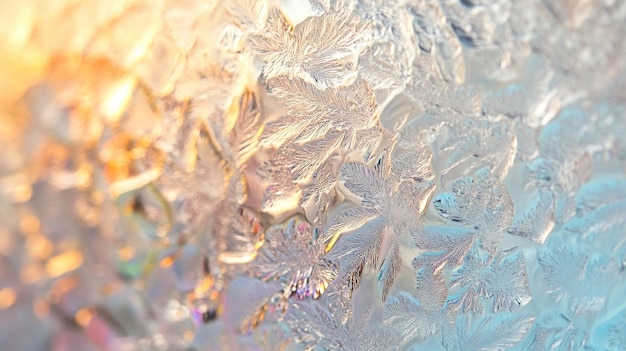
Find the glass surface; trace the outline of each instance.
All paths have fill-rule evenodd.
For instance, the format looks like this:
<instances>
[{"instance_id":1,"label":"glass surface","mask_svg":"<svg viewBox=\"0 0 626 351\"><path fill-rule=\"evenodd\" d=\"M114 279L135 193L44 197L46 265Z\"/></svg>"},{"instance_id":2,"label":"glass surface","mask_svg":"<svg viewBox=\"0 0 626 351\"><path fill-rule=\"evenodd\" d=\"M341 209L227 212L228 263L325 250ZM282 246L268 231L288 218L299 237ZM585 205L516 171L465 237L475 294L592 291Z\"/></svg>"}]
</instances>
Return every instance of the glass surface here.
<instances>
[{"instance_id":1,"label":"glass surface","mask_svg":"<svg viewBox=\"0 0 626 351\"><path fill-rule=\"evenodd\" d=\"M8 351L409 350L626 350L626 0L0 0L0 349Z\"/></svg>"}]
</instances>

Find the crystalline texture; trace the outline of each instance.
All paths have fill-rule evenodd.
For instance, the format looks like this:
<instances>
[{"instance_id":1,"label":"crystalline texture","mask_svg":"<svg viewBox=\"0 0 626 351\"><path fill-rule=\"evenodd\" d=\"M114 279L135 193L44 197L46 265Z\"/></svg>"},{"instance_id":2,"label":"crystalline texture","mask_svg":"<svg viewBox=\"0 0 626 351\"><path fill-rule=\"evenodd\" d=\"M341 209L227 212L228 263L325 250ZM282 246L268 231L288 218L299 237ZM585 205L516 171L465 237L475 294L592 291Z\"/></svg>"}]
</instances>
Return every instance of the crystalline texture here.
<instances>
[{"instance_id":1,"label":"crystalline texture","mask_svg":"<svg viewBox=\"0 0 626 351\"><path fill-rule=\"evenodd\" d=\"M625 350L626 214L626 1L605 0L125 0L0 0L0 343L3 349L20 351L79 350L175 351L182 350Z\"/></svg>"},{"instance_id":2,"label":"crystalline texture","mask_svg":"<svg viewBox=\"0 0 626 351\"><path fill-rule=\"evenodd\" d=\"M321 238L316 238L309 223L299 218L292 218L284 225L269 228L265 234L265 242L258 255L251 265L254 275L265 280L281 280L285 290L288 295L292 294L300 298L309 297L319 298L336 275L333 265L322 258L325 246Z\"/></svg>"},{"instance_id":3,"label":"crystalline texture","mask_svg":"<svg viewBox=\"0 0 626 351\"><path fill-rule=\"evenodd\" d=\"M475 176L462 178L453 182L450 191L439 195L433 199L433 205L440 215L451 222L456 222L477 230L481 246L490 251L494 250L504 229L510 224L513 216L513 204L507 189L498 180L491 177L485 170L481 170Z\"/></svg>"},{"instance_id":4,"label":"crystalline texture","mask_svg":"<svg viewBox=\"0 0 626 351\"><path fill-rule=\"evenodd\" d=\"M364 270L368 265L378 271L378 279L381 283L383 300L385 300L401 264L399 248L399 239L403 234L418 230L420 226L419 215L422 209L420 204L433 189L428 185L421 187L419 183L396 179L397 175L389 172L384 158L373 168L361 163L346 163L339 172L346 188L361 199L362 207L352 208L344 210L332 218L326 234L331 249L338 237L342 236L330 254L340 260L341 276L349 282L354 289L357 285ZM421 158L422 164L410 162L408 168L402 157L400 162L395 162L391 169L402 174L409 174L409 178L422 178L424 173L428 174L423 165L427 159ZM420 161L419 157L414 161Z\"/></svg>"},{"instance_id":5,"label":"crystalline texture","mask_svg":"<svg viewBox=\"0 0 626 351\"><path fill-rule=\"evenodd\" d=\"M263 70L266 77L271 78L282 76L286 76L291 79L299 77L321 89L331 86L344 85L354 80L356 76L355 66L358 55L368 41L366 25L339 5L328 14L309 18L294 27L283 15L280 11L275 10L270 12L264 33L252 38L253 45L259 55L266 63Z\"/></svg>"}]
</instances>

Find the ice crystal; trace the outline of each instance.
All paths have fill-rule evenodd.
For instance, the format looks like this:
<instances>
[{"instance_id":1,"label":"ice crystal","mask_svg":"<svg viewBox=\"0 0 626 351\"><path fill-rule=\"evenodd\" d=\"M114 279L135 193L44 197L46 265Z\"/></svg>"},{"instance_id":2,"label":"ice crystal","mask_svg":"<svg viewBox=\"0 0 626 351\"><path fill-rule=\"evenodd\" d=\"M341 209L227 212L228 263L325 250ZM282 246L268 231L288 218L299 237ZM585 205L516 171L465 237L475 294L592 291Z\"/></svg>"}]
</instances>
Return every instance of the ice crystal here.
<instances>
[{"instance_id":1,"label":"ice crystal","mask_svg":"<svg viewBox=\"0 0 626 351\"><path fill-rule=\"evenodd\" d=\"M485 279L487 283L486 289L486 295L494 298L494 305L493 309L494 313L501 309L505 309L512 310L516 307L524 305L530 301L531 297L527 279L526 266L524 255L519 250L504 257L499 257L493 260L486 274Z\"/></svg>"},{"instance_id":2,"label":"ice crystal","mask_svg":"<svg viewBox=\"0 0 626 351\"><path fill-rule=\"evenodd\" d=\"M408 11L412 16L413 30L415 34L415 40L420 50L414 62L414 70L421 79L413 80L418 84L427 86L433 84L436 90L440 89L436 84L442 84L442 89L449 84L458 84L462 81L464 73L464 64L461 56L462 52L459 39L455 36L451 26L447 23L440 6L435 3L417 2L408 6ZM433 93L425 91L417 93Z\"/></svg>"},{"instance_id":3,"label":"ice crystal","mask_svg":"<svg viewBox=\"0 0 626 351\"><path fill-rule=\"evenodd\" d=\"M615 323L610 327L608 334L609 344L609 348L617 350L626 346L626 310L622 310L615 319Z\"/></svg>"},{"instance_id":4,"label":"ice crystal","mask_svg":"<svg viewBox=\"0 0 626 351\"><path fill-rule=\"evenodd\" d=\"M576 197L576 215L565 224L566 231L577 235L581 235L583 239L599 251L619 259L616 254L626 246L626 240L621 234L626 227L626 223L621 215L626 205L625 185L622 181L610 180L590 182L583 186Z\"/></svg>"},{"instance_id":5,"label":"ice crystal","mask_svg":"<svg viewBox=\"0 0 626 351\"><path fill-rule=\"evenodd\" d=\"M366 47L360 58L359 65L363 68L359 71L362 75L374 88L395 90L402 89L410 78L412 62L414 58L414 50L403 50L408 47L413 48L410 18L407 12L402 10L400 1L394 1L394 6L389 6L389 2L377 0L363 0L356 3L355 12L365 20L372 28L371 46ZM388 18L395 18L396 20L390 22Z\"/></svg>"},{"instance_id":6,"label":"ice crystal","mask_svg":"<svg viewBox=\"0 0 626 351\"><path fill-rule=\"evenodd\" d=\"M316 182L333 175L324 166L333 154L352 146L357 150L372 151L376 146L380 135L374 127L376 106L372 92L366 82L359 80L347 88L329 88L322 91L300 79L289 80L283 77L272 80L270 93L278 98L284 103L287 110L285 115L273 122L268 123L262 137L264 143L281 145L277 151L276 157L261 167L260 171L271 182L271 186L291 189L281 194L266 193L268 208L280 196L298 197L302 189L293 185L297 184L306 187L301 203L304 207L311 196L321 196L320 184L310 183L312 176ZM362 101L367 101L366 105L358 106ZM364 130L370 133L363 134ZM366 137L357 138L362 135Z\"/></svg>"},{"instance_id":7,"label":"ice crystal","mask_svg":"<svg viewBox=\"0 0 626 351\"><path fill-rule=\"evenodd\" d=\"M463 266L454 272L451 281L451 287L461 287L457 294L451 296L449 302L453 305L461 305L465 311L470 310L477 312L483 311L482 298L493 298L493 312L503 309L512 310L529 302L531 298L528 283L524 257L519 251L506 255L502 253L495 257L485 257L473 252L465 257Z\"/></svg>"},{"instance_id":8,"label":"ice crystal","mask_svg":"<svg viewBox=\"0 0 626 351\"><path fill-rule=\"evenodd\" d=\"M182 0L0 1L0 315L0 344L6 350L191 350L621 350L625 348L626 238L626 141L626 1L552 0Z\"/></svg>"},{"instance_id":9,"label":"ice crystal","mask_svg":"<svg viewBox=\"0 0 626 351\"><path fill-rule=\"evenodd\" d=\"M367 35L366 24L354 16L338 3L331 13L310 17L295 26L288 21L280 11L274 10L270 12L264 33L252 38L252 43L258 54L266 63L263 69L264 75L269 78L284 76L290 79L300 78L320 89L324 89L330 86L344 85L353 81L357 77L356 65L360 51L364 48L369 39Z\"/></svg>"},{"instance_id":10,"label":"ice crystal","mask_svg":"<svg viewBox=\"0 0 626 351\"><path fill-rule=\"evenodd\" d=\"M614 263L610 258L604 257L592 258L580 248L565 247L549 250L543 250L539 252L539 261L544 273L544 279L548 293L554 296L556 303L564 299L567 303L569 311L574 314L598 311L604 307L607 293L610 287L610 277L616 273Z\"/></svg>"},{"instance_id":11,"label":"ice crystal","mask_svg":"<svg viewBox=\"0 0 626 351\"><path fill-rule=\"evenodd\" d=\"M597 349L589 346L587 343L589 337L588 333L575 324L576 323L565 315L555 311L543 311L537 318L535 323L529 332L525 341L519 344L517 349L524 350L528 349L535 350L574 350L578 349L591 350Z\"/></svg>"},{"instance_id":12,"label":"ice crystal","mask_svg":"<svg viewBox=\"0 0 626 351\"><path fill-rule=\"evenodd\" d=\"M553 350L561 351L580 349L586 346L588 336L586 332L580 329L574 328L569 328L565 330L556 334L550 344L550 349Z\"/></svg>"},{"instance_id":13,"label":"ice crystal","mask_svg":"<svg viewBox=\"0 0 626 351\"><path fill-rule=\"evenodd\" d=\"M554 198L551 192L547 191L540 191L532 204L523 212L515 217L508 231L510 233L540 244L543 244L554 227L555 221L555 210Z\"/></svg>"},{"instance_id":14,"label":"ice crystal","mask_svg":"<svg viewBox=\"0 0 626 351\"><path fill-rule=\"evenodd\" d=\"M420 342L437 333L447 327L448 320L447 315L445 310L435 304L430 304L428 300L427 294L420 294L427 298L422 303L406 292L402 292L395 296L390 296L385 305L384 310L383 319L386 323L390 323L401 336L402 340L414 339L416 341Z\"/></svg>"},{"instance_id":15,"label":"ice crystal","mask_svg":"<svg viewBox=\"0 0 626 351\"><path fill-rule=\"evenodd\" d=\"M314 172L323 166L324 162L340 147L344 137L343 133L336 131L331 131L322 138L302 145L293 143L286 144L278 150L276 158L261 167L261 172L267 172L270 179L273 177L268 172L285 171L291 175L291 180L295 182L303 183L311 178Z\"/></svg>"},{"instance_id":16,"label":"ice crystal","mask_svg":"<svg viewBox=\"0 0 626 351\"><path fill-rule=\"evenodd\" d=\"M286 107L286 115L273 122L268 123L263 138L266 143L281 143L288 140L293 140L297 142L307 142L322 138L329 130L334 129L345 131L365 129L375 124L374 113L376 107L372 92L367 83L361 80L356 80L352 86L340 88L329 88L322 91L300 79L277 78L269 82L271 87L270 94L278 98Z\"/></svg>"},{"instance_id":17,"label":"ice crystal","mask_svg":"<svg viewBox=\"0 0 626 351\"><path fill-rule=\"evenodd\" d=\"M345 324L340 323L330 312L317 304L300 303L293 306L289 322L296 334L299 342L303 344L306 350L314 350L320 348L326 349L362 351L376 349L399 350L398 340L393 330L385 326L368 327L371 308L367 308L359 315L352 318Z\"/></svg>"},{"instance_id":18,"label":"ice crystal","mask_svg":"<svg viewBox=\"0 0 626 351\"><path fill-rule=\"evenodd\" d=\"M426 291L430 305L440 307L446 299L448 291L447 285L442 271L446 267L455 268L459 265L474 242L474 238L471 232L457 228L426 226L421 231L413 233L416 246L420 249L427 251L414 259L412 263L414 269L416 273L416 286L421 295L425 295L421 291Z\"/></svg>"},{"instance_id":19,"label":"ice crystal","mask_svg":"<svg viewBox=\"0 0 626 351\"><path fill-rule=\"evenodd\" d=\"M299 298L312 297L317 298L323 294L329 283L335 278L336 274L333 264L324 259L325 248L323 238L314 234L311 225L300 218L292 218L283 225L269 228L265 233L265 242L253 264L254 275L265 280L280 280L288 296L292 294Z\"/></svg>"},{"instance_id":20,"label":"ice crystal","mask_svg":"<svg viewBox=\"0 0 626 351\"><path fill-rule=\"evenodd\" d=\"M253 0L235 0L225 4L226 9L236 24L249 32L254 33L263 28L267 19L268 13L268 6L267 1L263 0L259 1Z\"/></svg>"},{"instance_id":21,"label":"ice crystal","mask_svg":"<svg viewBox=\"0 0 626 351\"><path fill-rule=\"evenodd\" d=\"M442 217L453 223L459 223L469 227L475 229L480 241L481 246L491 251L495 249L503 231L511 222L513 215L513 204L506 187L497 180L493 178L483 169L474 176L461 178L452 183L451 191L439 195L433 199L433 205Z\"/></svg>"},{"instance_id":22,"label":"ice crystal","mask_svg":"<svg viewBox=\"0 0 626 351\"><path fill-rule=\"evenodd\" d=\"M421 153L399 157L390 168L384 158L372 167L362 163L354 162L346 163L339 171L345 187L354 195L359 197L362 206L341 211L331 218L326 234L330 249L341 234L341 238L330 254L340 260L340 276L354 288L358 285L362 273L368 266L374 268L378 273L378 279L381 285L382 299L385 300L401 265L399 238L403 235L419 229L420 225L419 216L423 208L422 204L432 191L432 183L418 183L397 178L401 175L413 179L427 179L432 178L429 168L424 165L430 158Z\"/></svg>"},{"instance_id":23,"label":"ice crystal","mask_svg":"<svg viewBox=\"0 0 626 351\"><path fill-rule=\"evenodd\" d=\"M506 350L521 341L528 330L531 326L534 320L533 316L526 314L497 314L483 316L476 320L471 321L466 317L456 322L455 327L445 333L443 339L443 344L447 350Z\"/></svg>"}]
</instances>

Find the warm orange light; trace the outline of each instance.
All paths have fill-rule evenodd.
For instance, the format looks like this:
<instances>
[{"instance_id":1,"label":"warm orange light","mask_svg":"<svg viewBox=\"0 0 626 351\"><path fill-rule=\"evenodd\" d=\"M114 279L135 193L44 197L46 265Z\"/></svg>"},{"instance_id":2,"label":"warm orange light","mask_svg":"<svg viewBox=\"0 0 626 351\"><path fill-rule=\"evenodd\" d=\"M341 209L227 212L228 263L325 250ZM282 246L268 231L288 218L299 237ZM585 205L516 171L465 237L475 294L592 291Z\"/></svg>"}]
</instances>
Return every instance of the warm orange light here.
<instances>
[{"instance_id":1,"label":"warm orange light","mask_svg":"<svg viewBox=\"0 0 626 351\"><path fill-rule=\"evenodd\" d=\"M115 197L132 190L140 188L159 178L162 170L159 168L153 168L135 176L129 177L111 184L110 188L111 194Z\"/></svg>"},{"instance_id":2,"label":"warm orange light","mask_svg":"<svg viewBox=\"0 0 626 351\"><path fill-rule=\"evenodd\" d=\"M32 194L32 188L30 185L26 184L17 184L12 190L13 200L18 203L22 203L27 201L31 198Z\"/></svg>"},{"instance_id":3,"label":"warm orange light","mask_svg":"<svg viewBox=\"0 0 626 351\"><path fill-rule=\"evenodd\" d=\"M28 237L25 244L26 250L28 255L33 258L39 260L44 260L48 258L52 253L54 249L53 245L48 238L44 236L39 234L35 234Z\"/></svg>"},{"instance_id":4,"label":"warm orange light","mask_svg":"<svg viewBox=\"0 0 626 351\"><path fill-rule=\"evenodd\" d=\"M160 262L160 266L163 268L167 268L173 265L174 261L173 258L168 256L169 257L162 258Z\"/></svg>"},{"instance_id":5,"label":"warm orange light","mask_svg":"<svg viewBox=\"0 0 626 351\"><path fill-rule=\"evenodd\" d=\"M0 290L0 309L5 309L10 307L14 304L17 299L17 293L14 288L8 287L7 287Z\"/></svg>"},{"instance_id":6,"label":"warm orange light","mask_svg":"<svg viewBox=\"0 0 626 351\"><path fill-rule=\"evenodd\" d=\"M106 89L103 95L103 99L100 104L100 112L105 118L108 123L116 123L121 115L126 109L131 97L137 81L131 76L127 76L111 84L111 86Z\"/></svg>"},{"instance_id":7,"label":"warm orange light","mask_svg":"<svg viewBox=\"0 0 626 351\"><path fill-rule=\"evenodd\" d=\"M209 289L213 287L214 281L212 277L208 276L204 278L203 279L200 283L194 290L194 294L196 297L203 296L204 296L205 292L209 290Z\"/></svg>"},{"instance_id":8,"label":"warm orange light","mask_svg":"<svg viewBox=\"0 0 626 351\"><path fill-rule=\"evenodd\" d=\"M34 263L24 266L20 271L20 277L23 283L27 284L31 284L35 283L40 280L41 280L44 274L43 270L40 264Z\"/></svg>"},{"instance_id":9,"label":"warm orange light","mask_svg":"<svg viewBox=\"0 0 626 351\"><path fill-rule=\"evenodd\" d=\"M77 324L82 327L86 327L94 316L92 312L88 309L86 308L82 308L84 309L80 309L75 315L74 318Z\"/></svg>"},{"instance_id":10,"label":"warm orange light","mask_svg":"<svg viewBox=\"0 0 626 351\"><path fill-rule=\"evenodd\" d=\"M25 234L31 234L35 233L39 231L40 225L39 218L38 220L37 216L31 213L26 213L21 216L20 221L20 230Z\"/></svg>"},{"instance_id":11,"label":"warm orange light","mask_svg":"<svg viewBox=\"0 0 626 351\"><path fill-rule=\"evenodd\" d=\"M78 268L82 265L83 261L83 257L80 251L74 249L53 257L49 259L46 265L46 274L50 277L57 277Z\"/></svg>"},{"instance_id":12,"label":"warm orange light","mask_svg":"<svg viewBox=\"0 0 626 351\"><path fill-rule=\"evenodd\" d=\"M35 314L38 318L43 319L47 318L50 312L50 309L48 303L47 303L43 300L39 300L35 302L33 306L33 310Z\"/></svg>"},{"instance_id":13,"label":"warm orange light","mask_svg":"<svg viewBox=\"0 0 626 351\"><path fill-rule=\"evenodd\" d=\"M118 250L118 254L119 258L123 261L128 261L133 258L135 253L135 249L131 246L125 246Z\"/></svg>"}]
</instances>

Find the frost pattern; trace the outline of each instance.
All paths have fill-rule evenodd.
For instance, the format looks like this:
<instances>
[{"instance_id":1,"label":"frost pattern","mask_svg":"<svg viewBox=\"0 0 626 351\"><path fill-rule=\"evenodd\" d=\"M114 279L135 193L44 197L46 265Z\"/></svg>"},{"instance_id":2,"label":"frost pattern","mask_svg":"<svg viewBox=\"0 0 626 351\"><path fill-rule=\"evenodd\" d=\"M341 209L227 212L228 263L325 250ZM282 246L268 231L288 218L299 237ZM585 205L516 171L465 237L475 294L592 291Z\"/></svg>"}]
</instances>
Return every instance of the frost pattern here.
<instances>
[{"instance_id":1,"label":"frost pattern","mask_svg":"<svg viewBox=\"0 0 626 351\"><path fill-rule=\"evenodd\" d=\"M513 310L517 307L527 304L531 299L527 278L525 258L519 250L504 257L496 257L487 271L485 279L487 283L486 292L487 297L494 297L494 305L493 309L494 313L501 309Z\"/></svg>"},{"instance_id":2,"label":"frost pattern","mask_svg":"<svg viewBox=\"0 0 626 351\"><path fill-rule=\"evenodd\" d=\"M36 5L25 0L2 2L0 33L2 40L0 99L0 261L0 344L16 350L160 350L626 350L626 216L626 2L579 0L280 0L57 1Z\"/></svg>"},{"instance_id":3,"label":"frost pattern","mask_svg":"<svg viewBox=\"0 0 626 351\"><path fill-rule=\"evenodd\" d=\"M394 329L398 332L403 340L412 340L421 342L447 328L447 324L450 323L447 312L436 304L431 304L428 298L427 293L434 293L436 297L438 292L434 291L428 291L419 295L423 296L422 303L406 292L402 292L395 296L391 296L387 301L384 308L383 317L383 321L392 325Z\"/></svg>"},{"instance_id":4,"label":"frost pattern","mask_svg":"<svg viewBox=\"0 0 626 351\"><path fill-rule=\"evenodd\" d=\"M344 324L336 320L333 315L317 304L300 303L294 306L289 322L295 332L300 343L304 345L305 350L314 350L318 348L340 350L361 351L375 349L399 350L398 341L392 330L384 326L368 327L371 307L365 309L361 315L353 317Z\"/></svg>"},{"instance_id":5,"label":"frost pattern","mask_svg":"<svg viewBox=\"0 0 626 351\"><path fill-rule=\"evenodd\" d=\"M330 13L309 18L294 27L278 10L271 11L266 26L264 33L252 39L253 45L261 58L267 63L264 67L264 75L269 78L281 76L286 76L291 79L299 77L321 89L331 86L344 85L354 80L357 74L356 65L359 53L368 41L368 31L365 23L349 13L339 3Z\"/></svg>"},{"instance_id":6,"label":"frost pattern","mask_svg":"<svg viewBox=\"0 0 626 351\"><path fill-rule=\"evenodd\" d=\"M285 104L287 114L276 121L268 123L263 136L264 142L271 143L293 140L297 142L307 142L322 138L329 130L334 129L344 131L365 129L375 125L374 112L376 107L371 89L365 81L358 80L348 87L342 88L329 88L322 91L300 79L278 78L269 82L273 88L269 92Z\"/></svg>"},{"instance_id":7,"label":"frost pattern","mask_svg":"<svg viewBox=\"0 0 626 351\"><path fill-rule=\"evenodd\" d=\"M528 330L531 326L535 318L527 314L502 314L498 315L487 315L471 322L467 317L461 320L457 320L455 327L444 334L443 343L447 350L506 350L521 341Z\"/></svg>"},{"instance_id":8,"label":"frost pattern","mask_svg":"<svg viewBox=\"0 0 626 351\"><path fill-rule=\"evenodd\" d=\"M570 312L574 314L597 311L603 308L611 283L610 277L615 268L613 263L609 258L593 258L577 249L569 247L563 247L556 249L539 251L539 262L542 267L548 293L554 296L556 302L563 300L567 302Z\"/></svg>"},{"instance_id":9,"label":"frost pattern","mask_svg":"<svg viewBox=\"0 0 626 351\"><path fill-rule=\"evenodd\" d=\"M325 246L321 237L316 238L309 223L299 218L291 218L285 225L268 228L265 234L265 242L252 265L254 275L264 280L280 280L283 285L286 296L294 295L301 299L307 297L319 298L324 292L330 282L337 276L333 264L323 258Z\"/></svg>"},{"instance_id":10,"label":"frost pattern","mask_svg":"<svg viewBox=\"0 0 626 351\"><path fill-rule=\"evenodd\" d=\"M472 232L458 228L427 226L420 231L413 234L415 243L418 248L427 252L418 256L413 260L412 264L416 274L416 286L420 295L428 299L432 307L440 308L445 301L448 294L448 286L444 277L444 268L453 269L458 266L474 243L474 237Z\"/></svg>"},{"instance_id":11,"label":"frost pattern","mask_svg":"<svg viewBox=\"0 0 626 351\"><path fill-rule=\"evenodd\" d=\"M340 156L345 149L353 149L368 154L376 148L381 135L380 131L374 128L376 104L373 97L373 92L366 82L358 80L349 88L327 89L322 91L299 79L276 78L270 82L275 85L269 92L282 100L287 110L286 114L275 121L268 123L261 138L263 143L280 145L274 158L260 167L258 172L271 183L265 194L264 207L270 208L280 206L281 200L297 198L302 206L307 206L308 199L312 197L320 198L319 206L324 210L327 203L320 181L326 180L327 192L334 185L331 179L337 179L327 165L332 162L331 158L336 155Z\"/></svg>"},{"instance_id":12,"label":"frost pattern","mask_svg":"<svg viewBox=\"0 0 626 351\"><path fill-rule=\"evenodd\" d=\"M612 349L618 350L626 346L626 310L622 310L614 320L614 322L611 326L608 333L609 347Z\"/></svg>"},{"instance_id":13,"label":"frost pattern","mask_svg":"<svg viewBox=\"0 0 626 351\"><path fill-rule=\"evenodd\" d=\"M419 183L400 179L393 171L413 179L432 178L426 165L429 158L421 154L414 154L398 158L390 168L384 157L373 168L363 163L354 162L343 164L340 174L346 188L360 199L362 207L352 208L341 211L331 219L326 234L330 248L341 234L341 238L330 254L340 261L340 277L350 283L351 289L358 287L363 270L369 267L376 270L381 287L382 300L385 300L401 265L399 238L404 235L417 230L421 225L419 215L423 209L422 203L432 190L432 183Z\"/></svg>"},{"instance_id":14,"label":"frost pattern","mask_svg":"<svg viewBox=\"0 0 626 351\"><path fill-rule=\"evenodd\" d=\"M475 229L479 238L481 246L487 250L493 251L499 242L502 233L512 221L513 215L513 208L512 201L506 187L497 180L491 177L484 169L474 176L462 178L453 182L451 187L451 191L437 196L433 200L433 205L442 217L453 223L458 223Z\"/></svg>"}]
</instances>

